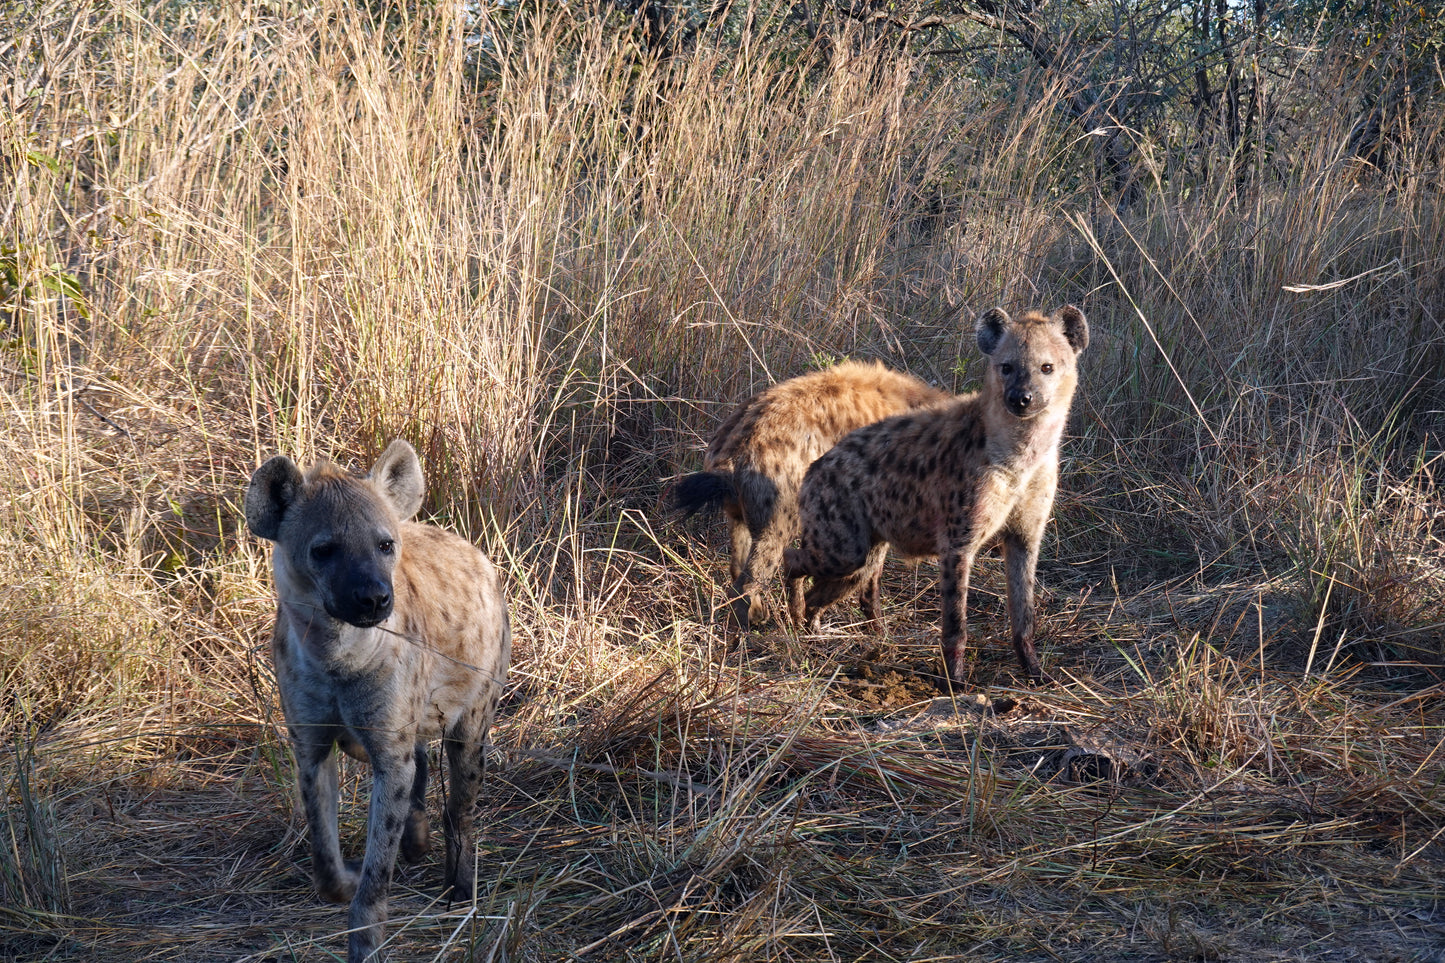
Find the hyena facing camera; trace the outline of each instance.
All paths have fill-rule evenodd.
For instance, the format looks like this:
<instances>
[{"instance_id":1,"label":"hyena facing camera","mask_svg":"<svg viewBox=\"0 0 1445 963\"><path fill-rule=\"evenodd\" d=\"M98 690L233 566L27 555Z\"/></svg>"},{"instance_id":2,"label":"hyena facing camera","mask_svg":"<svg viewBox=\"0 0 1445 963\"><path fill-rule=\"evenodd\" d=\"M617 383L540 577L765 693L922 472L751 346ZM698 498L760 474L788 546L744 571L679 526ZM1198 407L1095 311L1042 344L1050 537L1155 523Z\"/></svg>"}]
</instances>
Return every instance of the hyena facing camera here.
<instances>
[{"instance_id":1,"label":"hyena facing camera","mask_svg":"<svg viewBox=\"0 0 1445 963\"><path fill-rule=\"evenodd\" d=\"M322 462L304 473L285 455L271 458L253 473L245 498L246 519L253 534L274 542L273 567L278 606L271 650L306 817L317 889L328 901L350 903L348 962L358 963L375 953L384 935L388 894L397 852L412 862L428 851L426 741L442 738L449 766L445 827L445 883L455 898L471 899L475 881L474 813L484 768L484 745L508 669L511 642L507 610L497 571L481 551L460 536L408 520L421 506L424 487L419 460L410 445L400 439L390 445L364 479ZM372 780L365 854L359 869L341 859L338 836L336 747L371 766Z\"/></svg>"},{"instance_id":2,"label":"hyena facing camera","mask_svg":"<svg viewBox=\"0 0 1445 963\"><path fill-rule=\"evenodd\" d=\"M1077 358L1089 342L1085 315L1071 304L1048 316L1032 311L1015 320L998 307L983 314L976 323L977 343L989 362L982 390L942 404L886 419L850 433L809 468L799 494L801 547L787 550L784 565L793 617L815 628L821 613L838 599L877 578L888 545L905 555L939 557L942 604L942 652L947 676L956 681L963 679L966 642L966 601L971 568L979 550L999 540L1005 548L1012 641L1023 669L1035 684L1044 679L1034 647L1034 580L1039 547L1057 487L1059 444L1077 382ZM814 582L804 597L801 582L811 575Z\"/></svg>"}]
</instances>

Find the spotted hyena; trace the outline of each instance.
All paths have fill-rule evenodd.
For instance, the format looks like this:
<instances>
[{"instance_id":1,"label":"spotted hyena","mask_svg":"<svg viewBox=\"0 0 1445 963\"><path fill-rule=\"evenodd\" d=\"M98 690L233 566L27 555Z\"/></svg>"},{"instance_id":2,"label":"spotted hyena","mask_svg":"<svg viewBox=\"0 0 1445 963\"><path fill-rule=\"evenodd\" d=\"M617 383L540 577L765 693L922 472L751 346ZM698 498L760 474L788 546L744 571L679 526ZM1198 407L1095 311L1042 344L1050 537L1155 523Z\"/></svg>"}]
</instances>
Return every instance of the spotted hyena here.
<instances>
[{"instance_id":1,"label":"spotted hyena","mask_svg":"<svg viewBox=\"0 0 1445 963\"><path fill-rule=\"evenodd\" d=\"M1085 314L1070 304L1048 317L1032 311L1015 320L996 307L979 317L975 336L989 363L982 390L921 411L896 416L850 433L808 470L799 495L802 534L800 548L787 550L785 565L790 605L797 620L816 626L820 613L844 594L875 579L889 543L907 556L938 555L941 569L942 649L946 672L954 681L963 677L968 579L976 553L991 542L1002 541L1007 557L1009 610L1014 648L1031 682L1043 678L1034 647L1033 589L1039 545L1056 491L1060 439L1077 383L1076 359L1089 342ZM803 597L802 579L812 575L812 588Z\"/></svg>"},{"instance_id":2,"label":"spotted hyena","mask_svg":"<svg viewBox=\"0 0 1445 963\"><path fill-rule=\"evenodd\" d=\"M253 473L245 498L246 519L253 534L276 543L272 567L278 599L272 653L308 827L316 886L324 899L350 903L348 962L358 963L376 950L383 936L388 891L398 849L409 862L422 858L428 847L426 744L429 739L442 738L450 769L445 815L445 885L455 897L472 898L474 881L473 813L484 769L484 745L510 660L510 628L498 573L486 556L463 537L408 520L421 507L424 485L417 454L404 440L391 443L366 477L356 477L322 461L304 474L287 456L274 456ZM342 861L338 840L336 747L371 766L372 786L364 861L357 867Z\"/></svg>"},{"instance_id":3,"label":"spotted hyena","mask_svg":"<svg viewBox=\"0 0 1445 963\"><path fill-rule=\"evenodd\" d=\"M737 406L714 433L704 458L704 471L683 477L673 490L674 506L688 513L720 504L730 523L734 619L744 630L768 614L762 588L778 573L784 550L798 535L797 494L808 466L850 431L889 416L952 397L912 377L875 363L848 362L779 383ZM864 587L862 600L865 617L877 620L877 578Z\"/></svg>"}]
</instances>

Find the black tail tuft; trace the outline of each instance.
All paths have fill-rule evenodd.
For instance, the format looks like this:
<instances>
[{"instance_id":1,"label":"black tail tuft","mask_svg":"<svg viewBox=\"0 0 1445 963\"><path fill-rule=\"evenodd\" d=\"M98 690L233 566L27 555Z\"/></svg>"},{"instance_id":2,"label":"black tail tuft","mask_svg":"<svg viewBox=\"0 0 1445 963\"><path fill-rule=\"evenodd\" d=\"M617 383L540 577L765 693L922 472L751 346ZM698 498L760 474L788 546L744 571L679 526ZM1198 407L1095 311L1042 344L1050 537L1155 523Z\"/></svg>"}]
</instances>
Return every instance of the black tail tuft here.
<instances>
[{"instance_id":1,"label":"black tail tuft","mask_svg":"<svg viewBox=\"0 0 1445 963\"><path fill-rule=\"evenodd\" d=\"M671 510L683 512L685 519L700 511L713 512L720 508L723 502L735 495L729 476L708 472L699 472L684 477L678 480L671 490L670 504Z\"/></svg>"}]
</instances>

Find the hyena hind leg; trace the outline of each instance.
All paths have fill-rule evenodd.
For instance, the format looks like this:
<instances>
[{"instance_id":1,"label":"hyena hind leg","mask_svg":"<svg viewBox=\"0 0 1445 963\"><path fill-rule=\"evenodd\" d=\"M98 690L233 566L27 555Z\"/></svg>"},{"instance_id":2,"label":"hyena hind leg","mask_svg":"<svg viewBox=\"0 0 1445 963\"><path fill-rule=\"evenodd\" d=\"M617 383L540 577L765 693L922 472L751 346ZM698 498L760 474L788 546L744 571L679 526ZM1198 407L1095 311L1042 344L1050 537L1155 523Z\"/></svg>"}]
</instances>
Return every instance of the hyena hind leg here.
<instances>
[{"instance_id":1,"label":"hyena hind leg","mask_svg":"<svg viewBox=\"0 0 1445 963\"><path fill-rule=\"evenodd\" d=\"M783 549L796 534L796 506L790 506L773 478L754 467L736 469L733 478L737 498L738 514L745 522L746 533L734 532L734 549L744 537L749 540L747 552L734 554L735 574L731 606L733 623L744 632L767 619L770 613L764 594L780 566Z\"/></svg>"},{"instance_id":2,"label":"hyena hind leg","mask_svg":"<svg viewBox=\"0 0 1445 963\"><path fill-rule=\"evenodd\" d=\"M789 606L797 622L815 632L819 627L822 613L839 599L863 591L871 597L887 551L887 543L879 543L867 551L858 567L849 570L835 563L826 567L809 563L807 554L801 550L790 550L786 553L788 577ZM802 591L802 579L810 573L813 577L813 584L805 595ZM876 619L876 597L864 601L865 609L872 600L871 618ZM820 574L815 569L822 569L827 574Z\"/></svg>"},{"instance_id":3,"label":"hyena hind leg","mask_svg":"<svg viewBox=\"0 0 1445 963\"><path fill-rule=\"evenodd\" d=\"M746 562L752 551L753 541L752 534L738 502L729 498L723 502L723 511L728 521L730 536L730 576L735 584L739 582Z\"/></svg>"},{"instance_id":4,"label":"hyena hind leg","mask_svg":"<svg viewBox=\"0 0 1445 963\"><path fill-rule=\"evenodd\" d=\"M754 622L761 621L766 615L766 607L757 591L752 573L757 547L752 531L738 501L730 499L724 502L723 508L729 524L731 593L728 604L729 617L738 628L746 632Z\"/></svg>"},{"instance_id":5,"label":"hyena hind leg","mask_svg":"<svg viewBox=\"0 0 1445 963\"><path fill-rule=\"evenodd\" d=\"M788 616L794 626L803 627L806 611L804 580L808 577L802 563L799 550L790 548L785 551L783 568L784 574L786 601Z\"/></svg>"},{"instance_id":6,"label":"hyena hind leg","mask_svg":"<svg viewBox=\"0 0 1445 963\"><path fill-rule=\"evenodd\" d=\"M879 547L883 550L878 553L876 564L872 565L871 575L859 591L859 605L864 620L876 634L882 630L880 581L883 564L886 554L886 544ZM870 553L870 565L873 557Z\"/></svg>"},{"instance_id":7,"label":"hyena hind leg","mask_svg":"<svg viewBox=\"0 0 1445 963\"><path fill-rule=\"evenodd\" d=\"M766 594L782 566L786 547L796 535L796 526L786 524L776 513L770 523L755 535L750 555L734 587L736 620L743 629L751 628L767 620L772 614L766 598Z\"/></svg>"}]
</instances>

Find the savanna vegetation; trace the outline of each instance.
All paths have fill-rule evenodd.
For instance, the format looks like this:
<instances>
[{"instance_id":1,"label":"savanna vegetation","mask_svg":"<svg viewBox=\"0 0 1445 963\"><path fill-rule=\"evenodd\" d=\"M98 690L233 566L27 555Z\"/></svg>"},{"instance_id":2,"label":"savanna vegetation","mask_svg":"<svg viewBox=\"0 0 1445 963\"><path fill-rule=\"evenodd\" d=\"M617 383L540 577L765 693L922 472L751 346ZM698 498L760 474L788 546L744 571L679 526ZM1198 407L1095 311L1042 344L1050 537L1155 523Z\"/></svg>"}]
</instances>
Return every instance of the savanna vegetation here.
<instances>
[{"instance_id":1,"label":"savanna vegetation","mask_svg":"<svg viewBox=\"0 0 1445 963\"><path fill-rule=\"evenodd\" d=\"M315 899L266 649L273 606L264 544L244 534L239 499L252 468L273 452L363 466L398 435L420 451L431 488L424 514L480 542L506 574L518 646L479 823L480 891L471 903L440 900L436 861L401 871L391 897L394 960L1435 960L1445 942L1445 502L1440 493L1445 425L1445 26L1431 3L946 0L915 3L569 5L531 0L490 8L348 0L9 0L0 19L0 959L329 961L342 951L345 912ZM889 564L881 638L836 619L815 636L776 626L728 643L724 525L670 520L658 504L731 404L768 384L843 357L876 358L959 392L979 381L971 319L988 306L1055 308L1069 301L1087 310L1092 331L1040 572L1040 654L1057 685L1022 688L1007 640L999 561L983 560L973 590L974 692L939 695L934 566ZM342 832L359 853L366 785L359 765L347 770Z\"/></svg>"}]
</instances>

